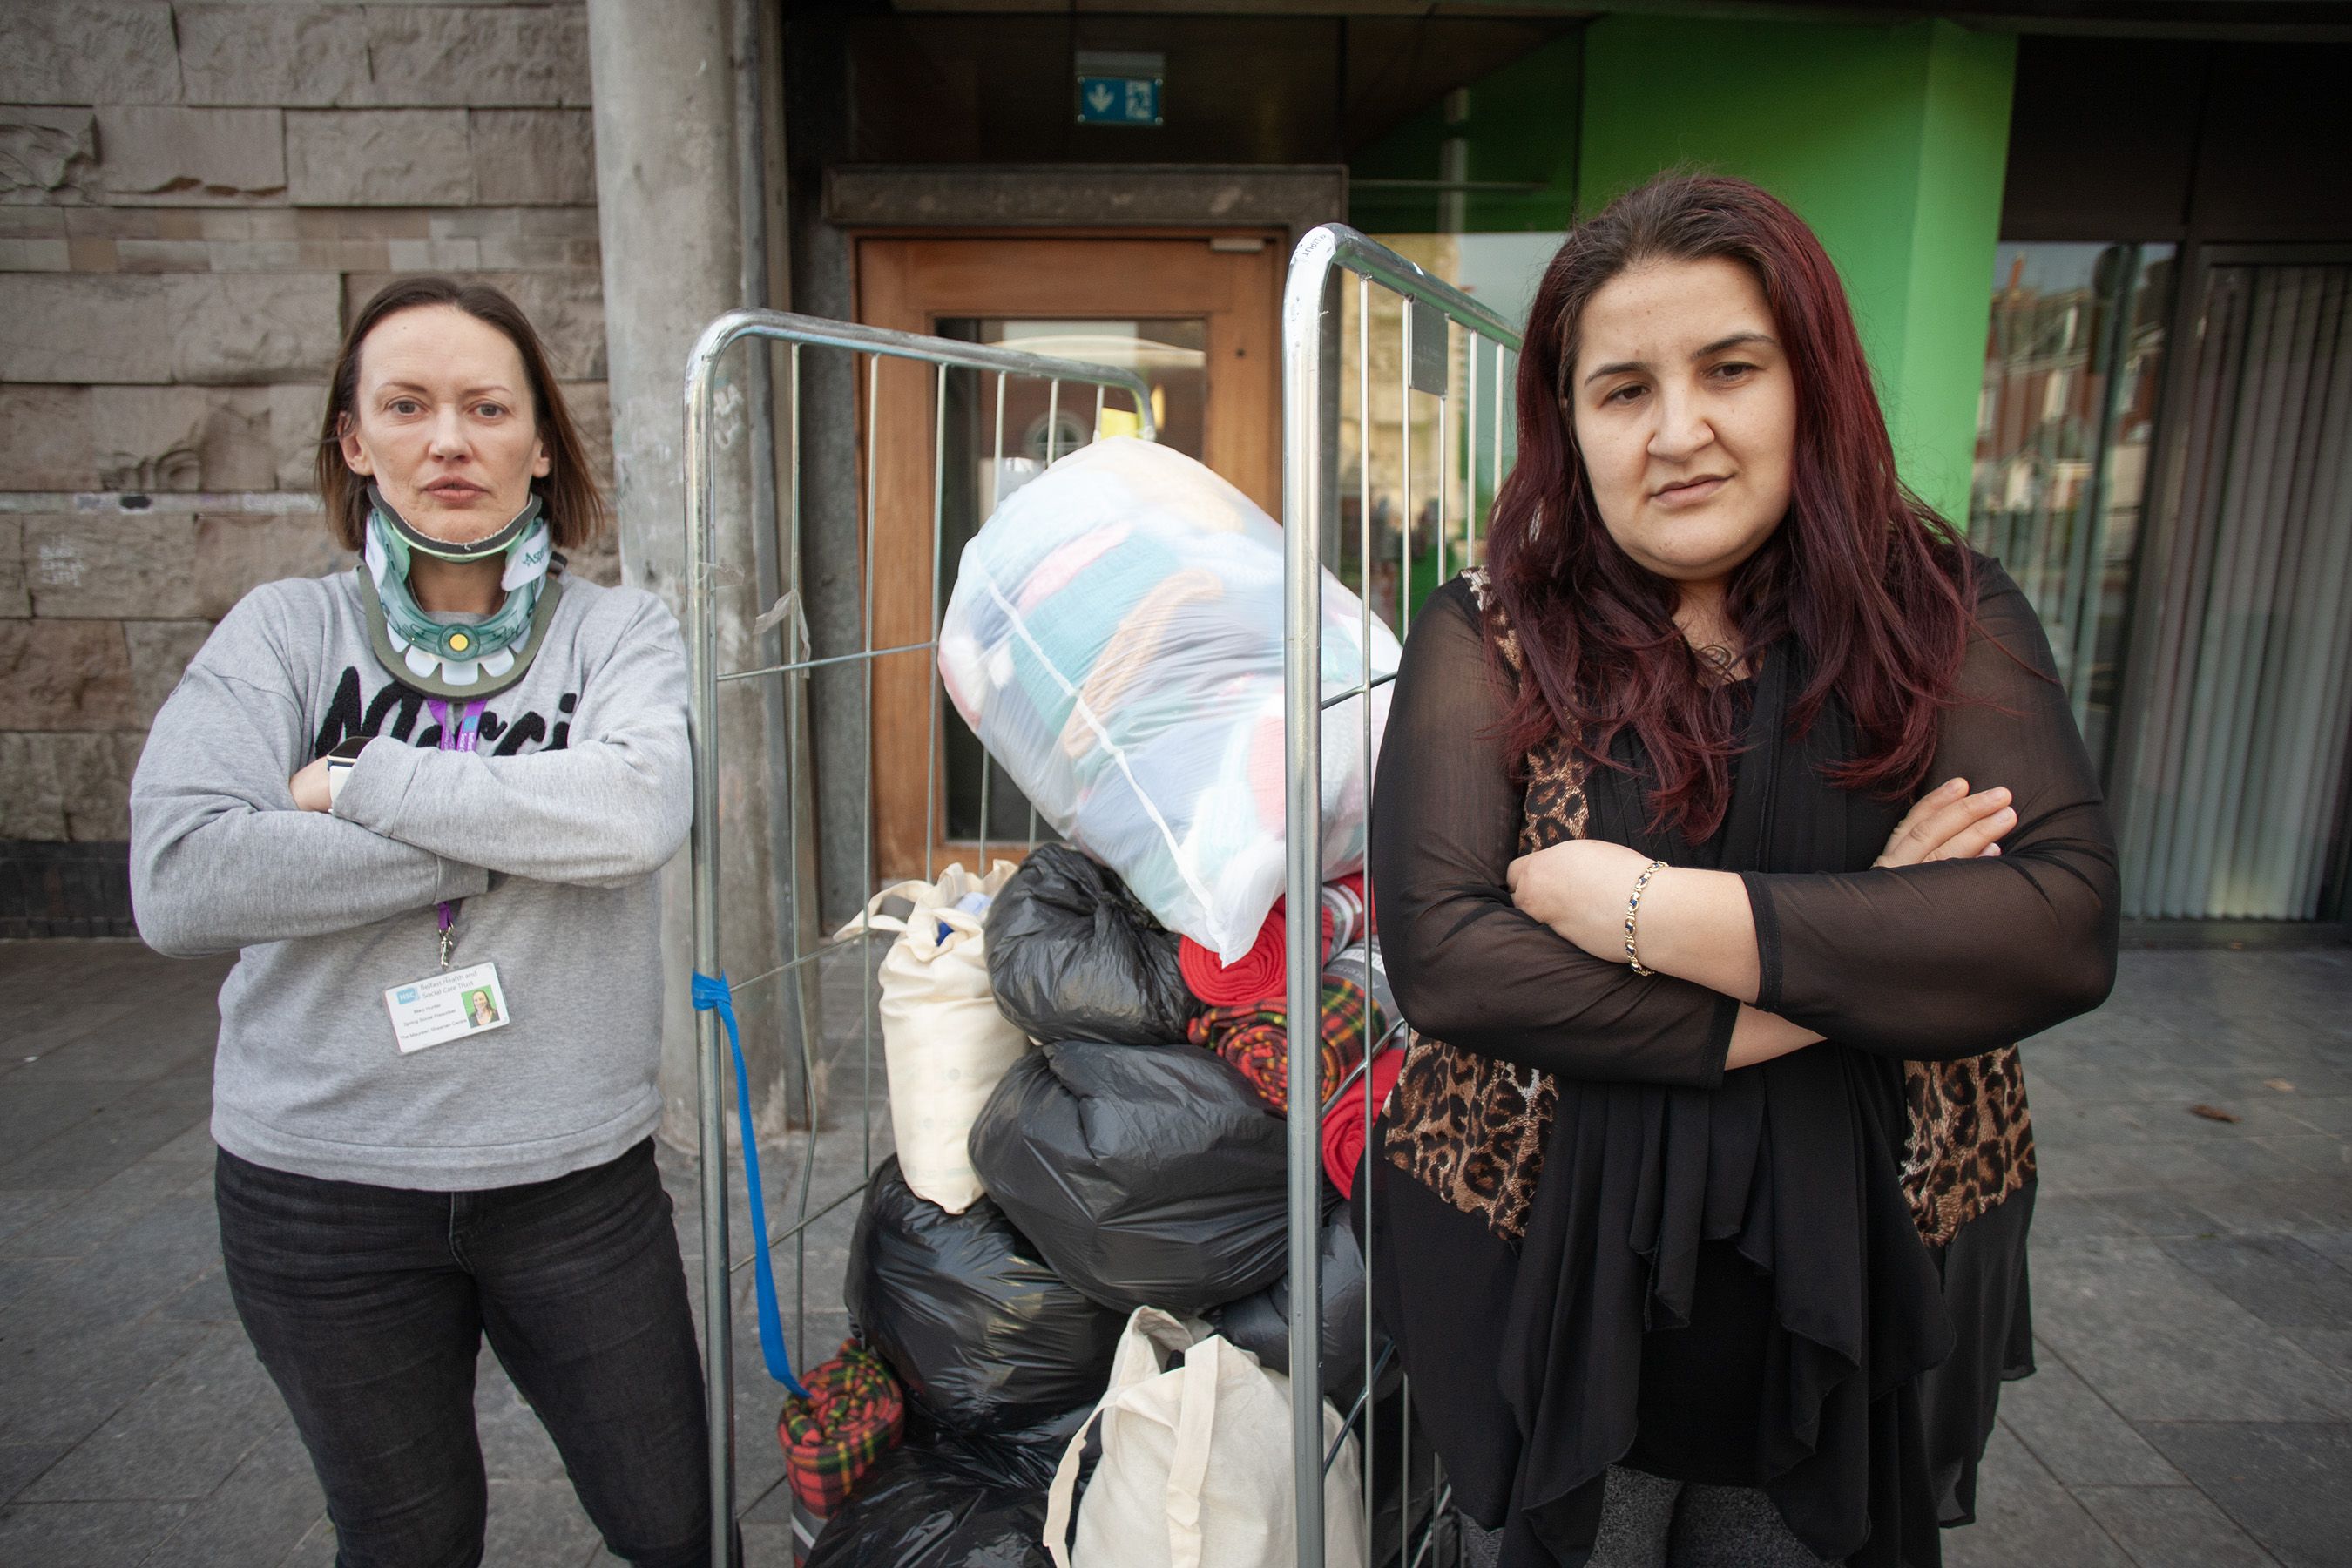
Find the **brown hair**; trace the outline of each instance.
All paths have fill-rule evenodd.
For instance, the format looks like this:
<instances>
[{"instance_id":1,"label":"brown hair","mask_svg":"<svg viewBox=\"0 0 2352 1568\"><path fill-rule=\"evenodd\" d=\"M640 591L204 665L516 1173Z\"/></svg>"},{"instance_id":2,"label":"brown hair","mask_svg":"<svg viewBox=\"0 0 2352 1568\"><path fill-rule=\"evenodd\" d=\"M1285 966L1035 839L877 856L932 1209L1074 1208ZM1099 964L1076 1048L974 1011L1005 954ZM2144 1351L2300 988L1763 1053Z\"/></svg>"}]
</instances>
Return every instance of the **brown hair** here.
<instances>
[{"instance_id":1,"label":"brown hair","mask_svg":"<svg viewBox=\"0 0 2352 1568\"><path fill-rule=\"evenodd\" d=\"M601 487L586 459L586 447L562 395L541 341L522 310L506 293L492 286L438 276L421 276L396 280L380 290L354 315L334 364L315 463L316 480L334 537L355 552L362 546L368 505L366 482L348 468L340 447L344 419L355 412L361 347L381 321L403 310L429 306L453 307L502 332L517 347L533 392L536 427L551 460L549 475L531 479L531 490L541 497L557 549L577 549L603 534L610 517Z\"/></svg>"}]
</instances>

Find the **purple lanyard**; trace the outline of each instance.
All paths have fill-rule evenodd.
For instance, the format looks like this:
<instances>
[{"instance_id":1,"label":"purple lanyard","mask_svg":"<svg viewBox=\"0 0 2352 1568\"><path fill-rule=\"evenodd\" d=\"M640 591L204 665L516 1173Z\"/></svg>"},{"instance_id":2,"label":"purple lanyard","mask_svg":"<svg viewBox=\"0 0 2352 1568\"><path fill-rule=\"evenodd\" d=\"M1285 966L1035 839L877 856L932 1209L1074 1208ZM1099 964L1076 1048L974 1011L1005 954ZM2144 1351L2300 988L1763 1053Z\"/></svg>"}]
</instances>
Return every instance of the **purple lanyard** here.
<instances>
[{"instance_id":1,"label":"purple lanyard","mask_svg":"<svg viewBox=\"0 0 2352 1568\"><path fill-rule=\"evenodd\" d=\"M484 700L474 700L464 704L453 724L450 703L444 699L427 698L426 708L440 728L438 746L440 750L473 752L477 748L480 722L485 705ZM453 933L458 902L445 900L437 904L440 967L447 970L455 944Z\"/></svg>"}]
</instances>

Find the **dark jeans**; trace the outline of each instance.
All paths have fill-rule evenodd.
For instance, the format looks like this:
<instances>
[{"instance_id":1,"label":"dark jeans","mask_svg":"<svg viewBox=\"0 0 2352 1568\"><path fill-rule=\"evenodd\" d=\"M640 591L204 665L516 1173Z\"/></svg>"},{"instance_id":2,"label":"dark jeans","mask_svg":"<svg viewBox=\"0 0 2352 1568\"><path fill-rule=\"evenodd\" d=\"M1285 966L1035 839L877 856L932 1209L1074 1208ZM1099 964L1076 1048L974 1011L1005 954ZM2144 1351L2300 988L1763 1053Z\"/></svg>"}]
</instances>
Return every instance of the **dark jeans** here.
<instances>
[{"instance_id":1,"label":"dark jeans","mask_svg":"<svg viewBox=\"0 0 2352 1568\"><path fill-rule=\"evenodd\" d=\"M645 1568L705 1563L709 1558L708 1440L700 1363L671 1215L648 1140L611 1163L540 1184L451 1194L296 1176L220 1152L215 1183L227 1279L244 1327L289 1407L313 1461L339 1540L339 1568L471 1568L482 1560L488 1489L473 1410L477 1360L483 1335L553 1438L584 1509L612 1552Z\"/></svg>"}]
</instances>

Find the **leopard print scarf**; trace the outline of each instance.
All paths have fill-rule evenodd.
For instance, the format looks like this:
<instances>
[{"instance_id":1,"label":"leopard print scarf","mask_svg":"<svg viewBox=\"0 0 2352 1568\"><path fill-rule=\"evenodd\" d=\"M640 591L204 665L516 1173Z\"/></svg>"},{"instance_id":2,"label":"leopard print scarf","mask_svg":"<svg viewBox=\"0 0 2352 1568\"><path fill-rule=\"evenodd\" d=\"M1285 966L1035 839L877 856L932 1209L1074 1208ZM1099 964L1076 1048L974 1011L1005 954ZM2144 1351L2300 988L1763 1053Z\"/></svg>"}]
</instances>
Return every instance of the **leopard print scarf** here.
<instances>
[{"instance_id":1,"label":"leopard print scarf","mask_svg":"<svg viewBox=\"0 0 2352 1568\"><path fill-rule=\"evenodd\" d=\"M1512 1244L1523 1238L1558 1101L1552 1075L1462 1050L1412 1032L1387 1117L1383 1145L1390 1163ZM1942 1247L1964 1224L1999 1205L2034 1176L2035 1158L2022 1072L2014 1046L1985 1055L1951 1062L1906 1062L1904 1080L1909 1124L1901 1178L1916 1227L1926 1243ZM1588 833L1590 819L1582 760L1564 736L1554 736L1528 756L1528 789L1517 847L1524 855ZM1517 639L1493 598L1483 566L1464 574L1506 670L1516 679L1523 670Z\"/></svg>"}]
</instances>

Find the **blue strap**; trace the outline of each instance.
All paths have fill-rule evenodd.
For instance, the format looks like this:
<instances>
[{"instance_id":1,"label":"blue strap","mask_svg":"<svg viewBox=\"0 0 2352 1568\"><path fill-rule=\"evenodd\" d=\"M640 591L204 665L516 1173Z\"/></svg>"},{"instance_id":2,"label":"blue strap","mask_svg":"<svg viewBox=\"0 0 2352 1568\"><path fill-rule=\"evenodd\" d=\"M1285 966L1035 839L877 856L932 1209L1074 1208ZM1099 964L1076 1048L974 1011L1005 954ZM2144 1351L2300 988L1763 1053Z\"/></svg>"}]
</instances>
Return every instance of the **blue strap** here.
<instances>
[{"instance_id":1,"label":"blue strap","mask_svg":"<svg viewBox=\"0 0 2352 1568\"><path fill-rule=\"evenodd\" d=\"M752 1227L756 1240L755 1272L759 1334L767 1368L772 1378L801 1399L809 1396L794 1374L782 1331L774 1281L761 1177L752 1125L747 1070L730 986L723 973L715 979L696 972L691 978L692 1005L696 1011L716 1011L724 1027L732 1056L737 1091L741 1142Z\"/></svg>"}]
</instances>

